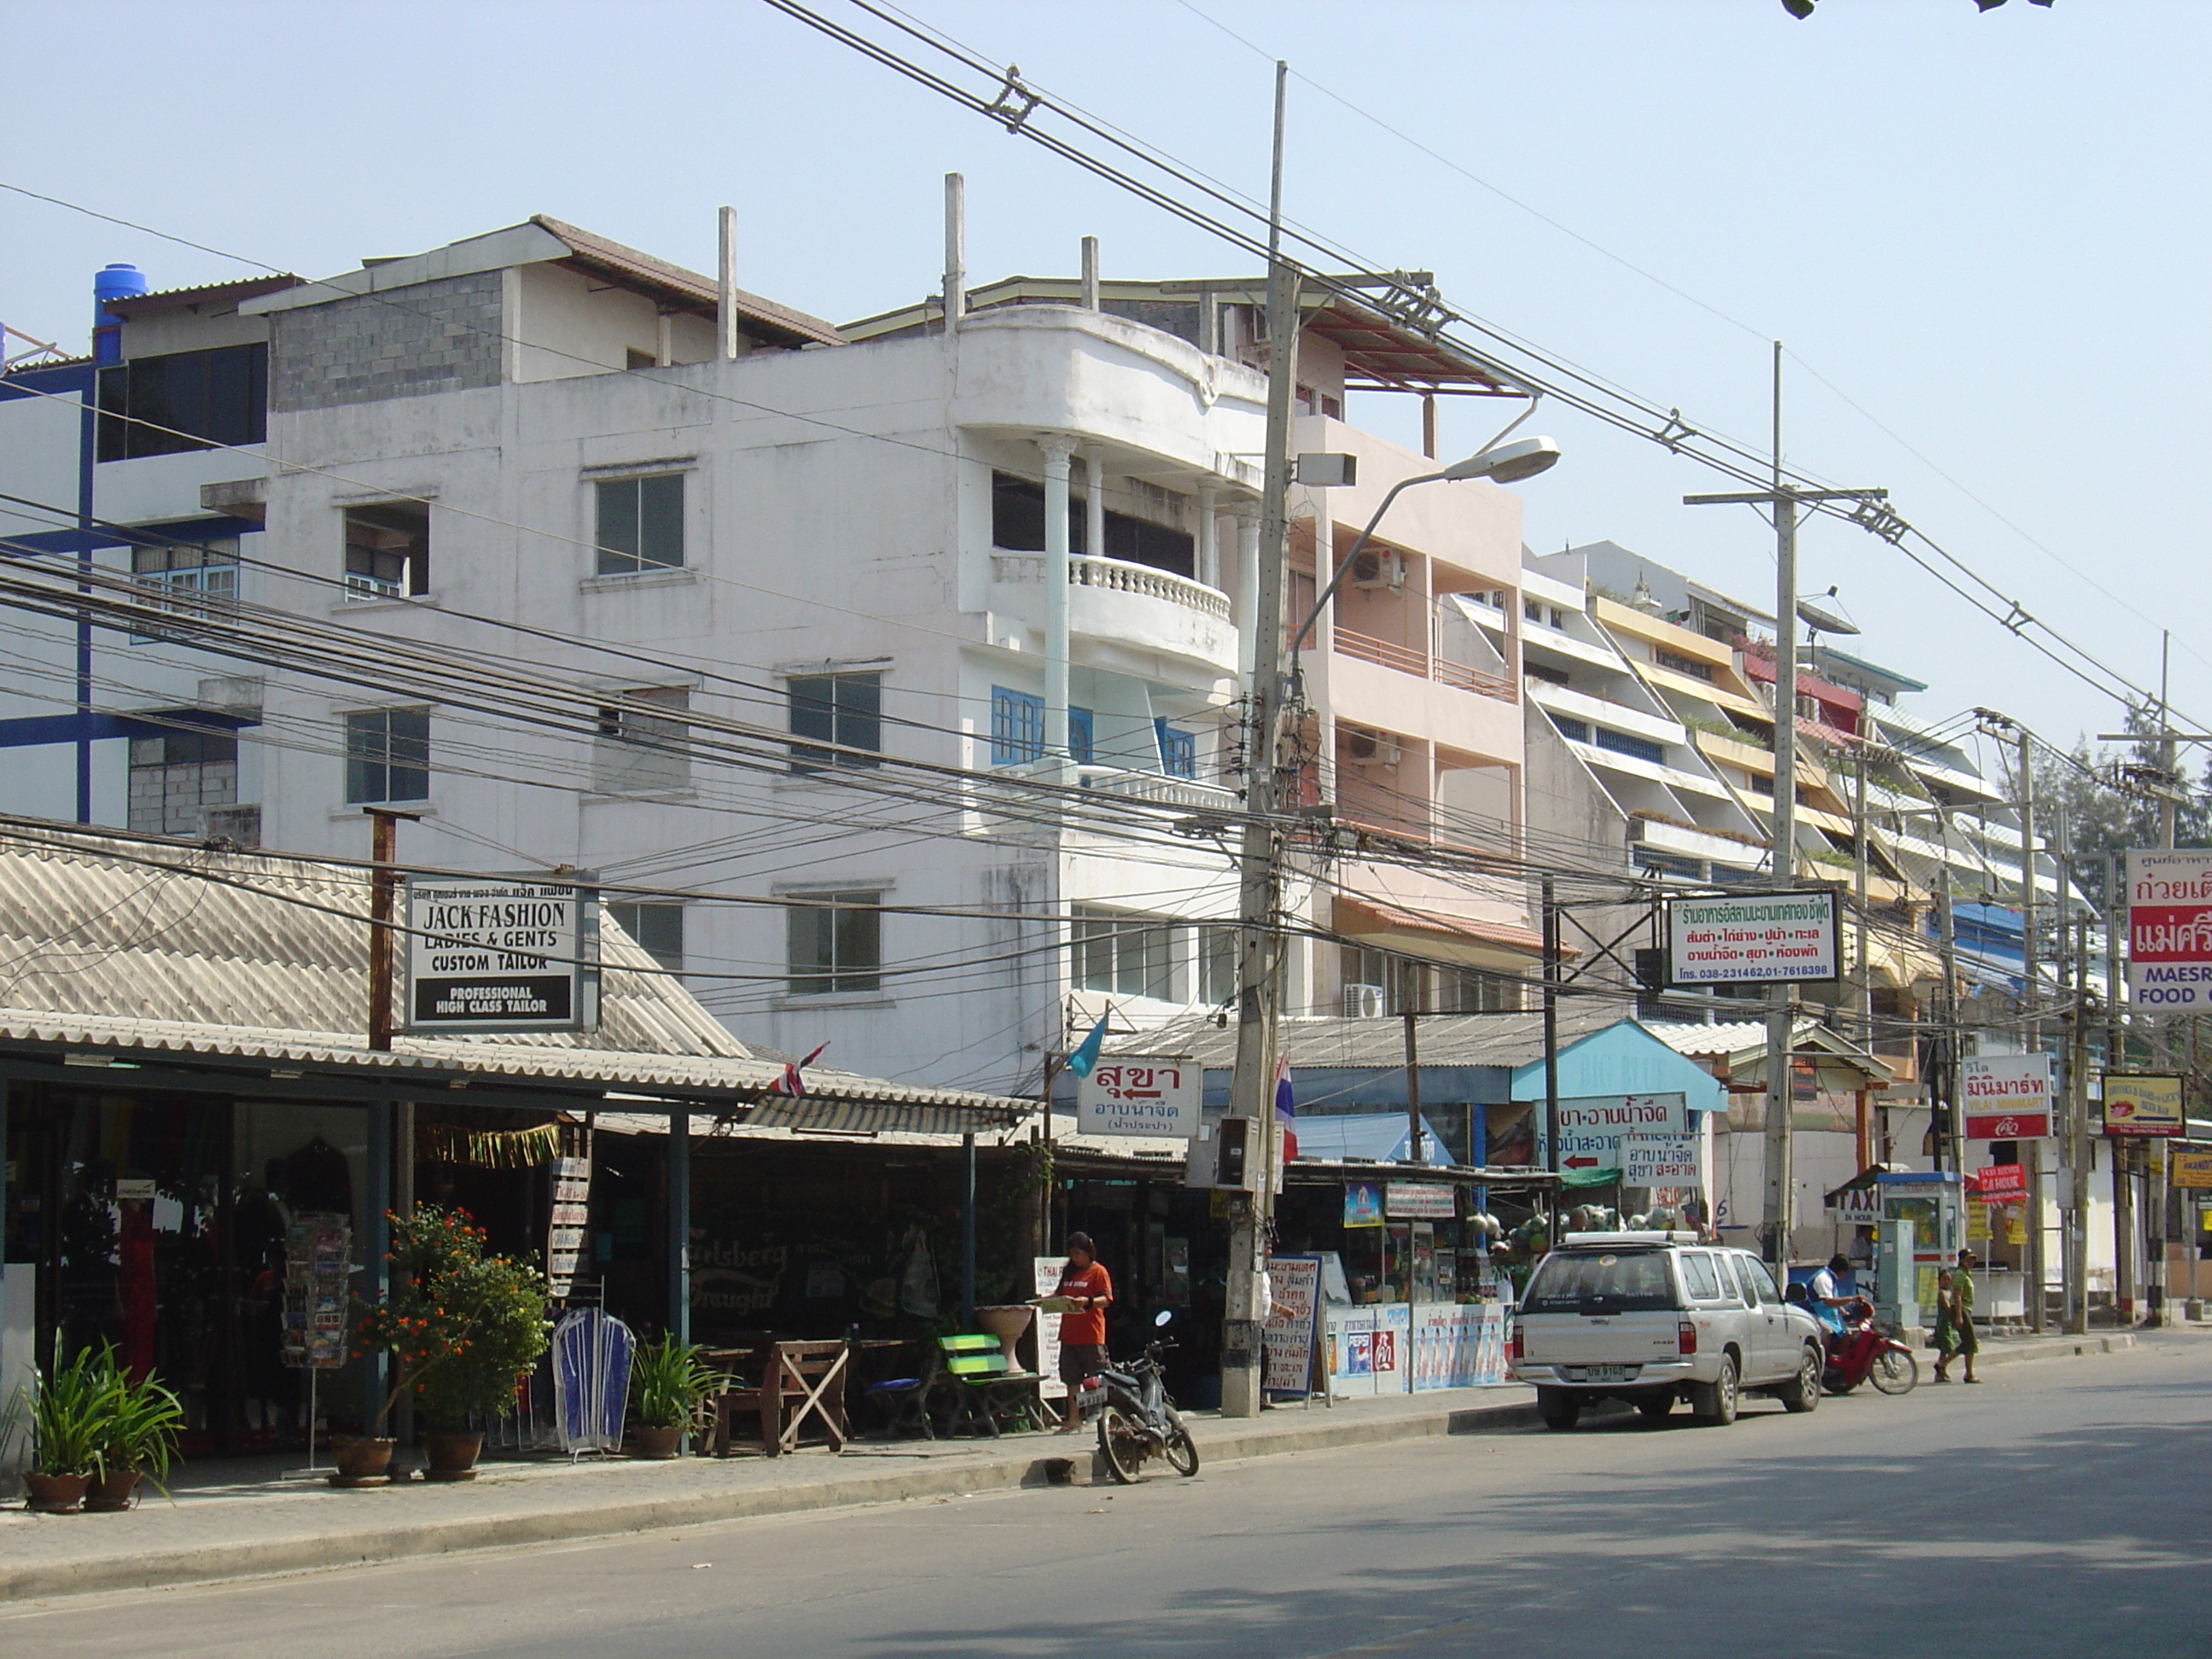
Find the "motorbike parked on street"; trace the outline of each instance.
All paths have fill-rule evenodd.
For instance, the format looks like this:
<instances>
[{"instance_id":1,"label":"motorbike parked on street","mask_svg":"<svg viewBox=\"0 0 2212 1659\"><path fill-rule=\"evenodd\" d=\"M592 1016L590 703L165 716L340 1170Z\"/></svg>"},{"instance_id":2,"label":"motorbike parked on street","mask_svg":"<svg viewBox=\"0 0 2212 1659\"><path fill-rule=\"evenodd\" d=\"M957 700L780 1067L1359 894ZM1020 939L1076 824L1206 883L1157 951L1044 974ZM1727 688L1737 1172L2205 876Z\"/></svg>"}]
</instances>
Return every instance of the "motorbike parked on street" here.
<instances>
[{"instance_id":1,"label":"motorbike parked on street","mask_svg":"<svg viewBox=\"0 0 2212 1659\"><path fill-rule=\"evenodd\" d=\"M1098 1449L1116 1483L1133 1484L1145 1461L1161 1456L1185 1478L1197 1474L1200 1460L1196 1445L1164 1389L1160 1356L1177 1345L1165 1338L1155 1338L1139 1357L1117 1368L1109 1363L1096 1379L1085 1379L1085 1394L1103 1389L1105 1402L1097 1417ZM1173 1317L1170 1310L1162 1310L1154 1321L1156 1328L1164 1328Z\"/></svg>"},{"instance_id":2,"label":"motorbike parked on street","mask_svg":"<svg viewBox=\"0 0 2212 1659\"><path fill-rule=\"evenodd\" d=\"M1829 1335L1821 1386L1830 1394L1844 1395L1868 1381L1881 1393L1897 1396L1910 1392L1917 1382L1917 1361L1909 1346L1876 1328L1873 1305L1863 1297L1844 1304L1838 1310L1844 1318L1844 1333Z\"/></svg>"}]
</instances>

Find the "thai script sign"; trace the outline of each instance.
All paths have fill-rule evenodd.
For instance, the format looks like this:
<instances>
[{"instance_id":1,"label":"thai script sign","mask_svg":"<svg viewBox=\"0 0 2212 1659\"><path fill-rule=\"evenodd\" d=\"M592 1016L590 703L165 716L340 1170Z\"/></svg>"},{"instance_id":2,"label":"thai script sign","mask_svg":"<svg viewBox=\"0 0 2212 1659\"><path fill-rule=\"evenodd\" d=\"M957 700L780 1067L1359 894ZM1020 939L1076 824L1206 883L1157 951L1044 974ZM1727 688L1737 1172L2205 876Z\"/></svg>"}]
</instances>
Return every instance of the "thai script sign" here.
<instances>
[{"instance_id":1,"label":"thai script sign","mask_svg":"<svg viewBox=\"0 0 2212 1659\"><path fill-rule=\"evenodd\" d=\"M1623 1182L1627 1186L1648 1188L1686 1187L1702 1189L1704 1181L1703 1136L1692 1134L1625 1136L1621 1142Z\"/></svg>"},{"instance_id":2,"label":"thai script sign","mask_svg":"<svg viewBox=\"0 0 2212 1659\"><path fill-rule=\"evenodd\" d=\"M2183 1082L2179 1075L2129 1074L2108 1072L2103 1073L2104 1133L2109 1136L2142 1137L2179 1137L2185 1133Z\"/></svg>"},{"instance_id":3,"label":"thai script sign","mask_svg":"<svg viewBox=\"0 0 2212 1659\"><path fill-rule=\"evenodd\" d=\"M1271 1297L1270 1312L1263 1328L1263 1388L1267 1393L1306 1396L1310 1391L1314 1359L1320 1328L1322 1261L1317 1255L1273 1255L1267 1264Z\"/></svg>"},{"instance_id":4,"label":"thai script sign","mask_svg":"<svg viewBox=\"0 0 2212 1659\"><path fill-rule=\"evenodd\" d=\"M1584 1097L1560 1101L1558 1112L1559 1149L1559 1169L1574 1174L1620 1167L1624 1138L1688 1134L1689 1128L1686 1095L1678 1092L1656 1095ZM1533 1115L1537 1121L1540 1160L1545 1146L1544 1109L1539 1104Z\"/></svg>"},{"instance_id":5,"label":"thai script sign","mask_svg":"<svg viewBox=\"0 0 2212 1659\"><path fill-rule=\"evenodd\" d=\"M422 1034L592 1030L598 1024L598 900L594 890L526 878L411 878L406 884L405 1029Z\"/></svg>"},{"instance_id":6,"label":"thai script sign","mask_svg":"<svg viewBox=\"0 0 2212 1659\"><path fill-rule=\"evenodd\" d=\"M1392 1181L1385 1184L1385 1212L1393 1218L1454 1219L1456 1215L1454 1189L1449 1183L1431 1183Z\"/></svg>"},{"instance_id":7,"label":"thai script sign","mask_svg":"<svg viewBox=\"0 0 2212 1659\"><path fill-rule=\"evenodd\" d=\"M2171 1149L2168 1163L2168 1181L2171 1185L2179 1188L2212 1188L2212 1148L2176 1146Z\"/></svg>"},{"instance_id":8,"label":"thai script sign","mask_svg":"<svg viewBox=\"0 0 2212 1659\"><path fill-rule=\"evenodd\" d=\"M2161 1008L2194 1010L2212 1007L2212 852L2134 849L2127 853L2129 938L2128 982L2134 1001Z\"/></svg>"},{"instance_id":9,"label":"thai script sign","mask_svg":"<svg viewBox=\"0 0 2212 1659\"><path fill-rule=\"evenodd\" d=\"M1202 1068L1186 1058L1121 1058L1097 1064L1088 1077L1079 1079L1077 1102L1079 1132L1108 1135L1146 1135L1188 1139L1199 1133L1202 1114Z\"/></svg>"},{"instance_id":10,"label":"thai script sign","mask_svg":"<svg viewBox=\"0 0 2212 1659\"><path fill-rule=\"evenodd\" d=\"M1967 1139L2043 1139L2051 1135L2052 1057L2047 1054L1974 1057L1959 1061Z\"/></svg>"},{"instance_id":11,"label":"thai script sign","mask_svg":"<svg viewBox=\"0 0 2212 1659\"><path fill-rule=\"evenodd\" d=\"M1834 891L1824 890L1674 898L1668 901L1668 983L1679 986L1723 983L1820 982L1837 980L1839 975L1838 903Z\"/></svg>"}]
</instances>

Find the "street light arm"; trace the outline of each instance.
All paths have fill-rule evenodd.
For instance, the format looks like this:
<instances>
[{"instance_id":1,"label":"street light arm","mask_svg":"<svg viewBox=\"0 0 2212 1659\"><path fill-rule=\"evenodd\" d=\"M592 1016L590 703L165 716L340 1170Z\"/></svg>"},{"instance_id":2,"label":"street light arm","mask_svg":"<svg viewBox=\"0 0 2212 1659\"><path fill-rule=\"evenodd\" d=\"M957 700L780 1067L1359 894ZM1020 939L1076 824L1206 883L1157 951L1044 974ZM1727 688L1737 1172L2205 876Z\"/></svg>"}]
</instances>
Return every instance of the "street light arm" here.
<instances>
[{"instance_id":1,"label":"street light arm","mask_svg":"<svg viewBox=\"0 0 2212 1659\"><path fill-rule=\"evenodd\" d=\"M1288 654L1295 673L1298 653L1322 611L1329 603L1388 510L1402 491L1413 486L1444 479L1449 475L1441 471L1403 479L1390 488L1352 546L1341 560L1289 645Z\"/></svg>"}]
</instances>

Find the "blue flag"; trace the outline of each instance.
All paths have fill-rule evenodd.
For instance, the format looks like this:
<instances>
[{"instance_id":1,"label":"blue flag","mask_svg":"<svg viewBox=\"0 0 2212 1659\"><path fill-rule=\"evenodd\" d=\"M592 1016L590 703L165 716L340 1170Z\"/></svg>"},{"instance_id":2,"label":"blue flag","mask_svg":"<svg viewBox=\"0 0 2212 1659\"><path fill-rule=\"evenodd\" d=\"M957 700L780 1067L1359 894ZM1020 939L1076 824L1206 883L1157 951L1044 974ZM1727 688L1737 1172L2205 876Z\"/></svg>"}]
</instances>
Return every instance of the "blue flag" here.
<instances>
[{"instance_id":1,"label":"blue flag","mask_svg":"<svg viewBox=\"0 0 2212 1659\"><path fill-rule=\"evenodd\" d=\"M1110 1014L1110 1010L1103 1013L1081 1043L1067 1058L1065 1068L1079 1079L1089 1079L1100 1057Z\"/></svg>"}]
</instances>

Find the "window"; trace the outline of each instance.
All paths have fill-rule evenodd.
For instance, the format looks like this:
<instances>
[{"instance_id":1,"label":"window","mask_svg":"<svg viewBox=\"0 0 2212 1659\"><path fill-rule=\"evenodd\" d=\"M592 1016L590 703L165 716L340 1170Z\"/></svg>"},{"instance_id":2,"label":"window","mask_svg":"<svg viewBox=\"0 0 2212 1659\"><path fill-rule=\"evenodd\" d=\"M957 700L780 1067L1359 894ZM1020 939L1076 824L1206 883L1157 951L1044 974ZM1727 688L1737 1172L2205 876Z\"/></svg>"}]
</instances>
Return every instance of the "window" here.
<instances>
[{"instance_id":1,"label":"window","mask_svg":"<svg viewBox=\"0 0 2212 1659\"><path fill-rule=\"evenodd\" d=\"M995 685L992 690L991 763L994 766L1018 764L1040 759L1043 751L1043 702L1041 696Z\"/></svg>"},{"instance_id":2,"label":"window","mask_svg":"<svg viewBox=\"0 0 2212 1659\"><path fill-rule=\"evenodd\" d=\"M1690 1297L1694 1300L1708 1301L1718 1299L1723 1294L1710 1257L1703 1253L1687 1253L1679 1258Z\"/></svg>"},{"instance_id":3,"label":"window","mask_svg":"<svg viewBox=\"0 0 2212 1659\"><path fill-rule=\"evenodd\" d=\"M399 599L428 592L429 512L426 503L416 501L353 507L344 511L346 597L356 599Z\"/></svg>"},{"instance_id":4,"label":"window","mask_svg":"<svg viewBox=\"0 0 2212 1659\"><path fill-rule=\"evenodd\" d=\"M1520 1011L1521 1003L1520 988L1510 976L1488 975L1469 969L1440 965L1435 970L1437 983L1434 1006L1437 1012L1451 1013L1487 1013Z\"/></svg>"},{"instance_id":5,"label":"window","mask_svg":"<svg viewBox=\"0 0 2212 1659\"><path fill-rule=\"evenodd\" d=\"M611 794L660 793L687 789L691 786L687 723L677 716L688 711L689 690L679 688L644 688L621 694L630 702L642 702L669 712L665 715L624 706L601 706L598 714L598 738L593 750L593 787L599 793Z\"/></svg>"},{"instance_id":6,"label":"window","mask_svg":"<svg viewBox=\"0 0 2212 1659\"><path fill-rule=\"evenodd\" d=\"M684 477L678 472L621 479L600 480L597 484L598 572L602 574L633 574L651 569L682 567L684 562Z\"/></svg>"},{"instance_id":7,"label":"window","mask_svg":"<svg viewBox=\"0 0 2212 1659\"><path fill-rule=\"evenodd\" d=\"M1553 713L1551 718L1562 736L1574 742L1587 744L1590 741L1590 727L1587 722Z\"/></svg>"},{"instance_id":8,"label":"window","mask_svg":"<svg viewBox=\"0 0 2212 1659\"><path fill-rule=\"evenodd\" d=\"M1708 682L1713 679L1713 668L1709 663L1655 647L1653 655L1657 665L1673 672Z\"/></svg>"},{"instance_id":9,"label":"window","mask_svg":"<svg viewBox=\"0 0 2212 1659\"><path fill-rule=\"evenodd\" d=\"M205 808L232 805L236 802L237 740L234 732L207 730L178 730L151 737L134 737L129 741L128 828L137 832L196 836L206 830Z\"/></svg>"},{"instance_id":10,"label":"window","mask_svg":"<svg viewBox=\"0 0 2212 1659\"><path fill-rule=\"evenodd\" d=\"M1600 749L1631 757L1655 764L1663 764L1666 758L1664 746L1658 743L1600 726L1595 730L1595 745Z\"/></svg>"},{"instance_id":11,"label":"window","mask_svg":"<svg viewBox=\"0 0 2212 1659\"><path fill-rule=\"evenodd\" d=\"M428 710L425 708L391 708L348 713L344 717L346 765L346 801L356 804L424 800L429 789Z\"/></svg>"},{"instance_id":12,"label":"window","mask_svg":"<svg viewBox=\"0 0 2212 1659\"><path fill-rule=\"evenodd\" d=\"M1346 945L1340 957L1340 971L1344 985L1373 985L1382 989L1384 1013L1393 1015L1423 1011L1427 1006L1425 965L1419 961L1376 949Z\"/></svg>"},{"instance_id":13,"label":"window","mask_svg":"<svg viewBox=\"0 0 2212 1659\"><path fill-rule=\"evenodd\" d=\"M1552 1255L1540 1264L1522 1301L1526 1312L1575 1312L1585 1315L1670 1310L1677 1300L1665 1255L1657 1252L1626 1250L1605 1253L1571 1251Z\"/></svg>"},{"instance_id":14,"label":"window","mask_svg":"<svg viewBox=\"0 0 2212 1659\"><path fill-rule=\"evenodd\" d=\"M135 547L132 551L133 578L145 591L142 599L149 606L180 613L200 614L229 606L237 598L239 548L235 539L223 538L199 544ZM133 635L134 642L149 642L164 635Z\"/></svg>"},{"instance_id":15,"label":"window","mask_svg":"<svg viewBox=\"0 0 2212 1659\"><path fill-rule=\"evenodd\" d=\"M880 890L795 895L787 908L789 988L794 994L876 992L881 988L881 953Z\"/></svg>"},{"instance_id":16,"label":"window","mask_svg":"<svg viewBox=\"0 0 2212 1659\"><path fill-rule=\"evenodd\" d=\"M1079 905L1072 908L1071 935L1073 981L1079 988L1178 1001L1179 928L1131 915Z\"/></svg>"},{"instance_id":17,"label":"window","mask_svg":"<svg viewBox=\"0 0 2212 1659\"><path fill-rule=\"evenodd\" d=\"M1211 925L1199 929L1199 962L1202 1002L1214 1008L1235 1004L1241 990L1238 969L1241 939L1241 929L1232 926Z\"/></svg>"},{"instance_id":18,"label":"window","mask_svg":"<svg viewBox=\"0 0 2212 1659\"><path fill-rule=\"evenodd\" d=\"M1194 733L1170 726L1164 719L1155 719L1155 727L1162 771L1168 776L1194 780L1197 775L1196 738Z\"/></svg>"},{"instance_id":19,"label":"window","mask_svg":"<svg viewBox=\"0 0 2212 1659\"><path fill-rule=\"evenodd\" d=\"M1070 491L1068 547L1077 556L1098 552L1118 560L1146 565L1189 578L1194 574L1194 538L1188 532L1109 509L1104 514L1104 548L1094 550L1087 545L1087 496ZM1045 544L1045 500L1042 484L1001 472L994 472L993 481L993 546L1006 551L1043 551ZM1162 511L1172 510L1174 501L1169 497Z\"/></svg>"},{"instance_id":20,"label":"window","mask_svg":"<svg viewBox=\"0 0 2212 1659\"><path fill-rule=\"evenodd\" d=\"M607 915L663 968L678 973L684 967L684 907L678 902L610 902L605 906Z\"/></svg>"},{"instance_id":21,"label":"window","mask_svg":"<svg viewBox=\"0 0 2212 1659\"><path fill-rule=\"evenodd\" d=\"M198 450L217 445L254 445L265 441L267 345L258 343L140 358L100 370L97 393L100 420L95 455L102 462Z\"/></svg>"},{"instance_id":22,"label":"window","mask_svg":"<svg viewBox=\"0 0 2212 1659\"><path fill-rule=\"evenodd\" d=\"M1070 706L1068 744L1071 759L1080 765L1092 764L1095 757L1095 718L1091 709Z\"/></svg>"},{"instance_id":23,"label":"window","mask_svg":"<svg viewBox=\"0 0 2212 1659\"><path fill-rule=\"evenodd\" d=\"M792 771L802 773L832 766L866 768L878 766L882 739L882 674L872 672L791 677L788 680L789 728L793 736L868 752L847 754L796 742L790 746Z\"/></svg>"}]
</instances>

